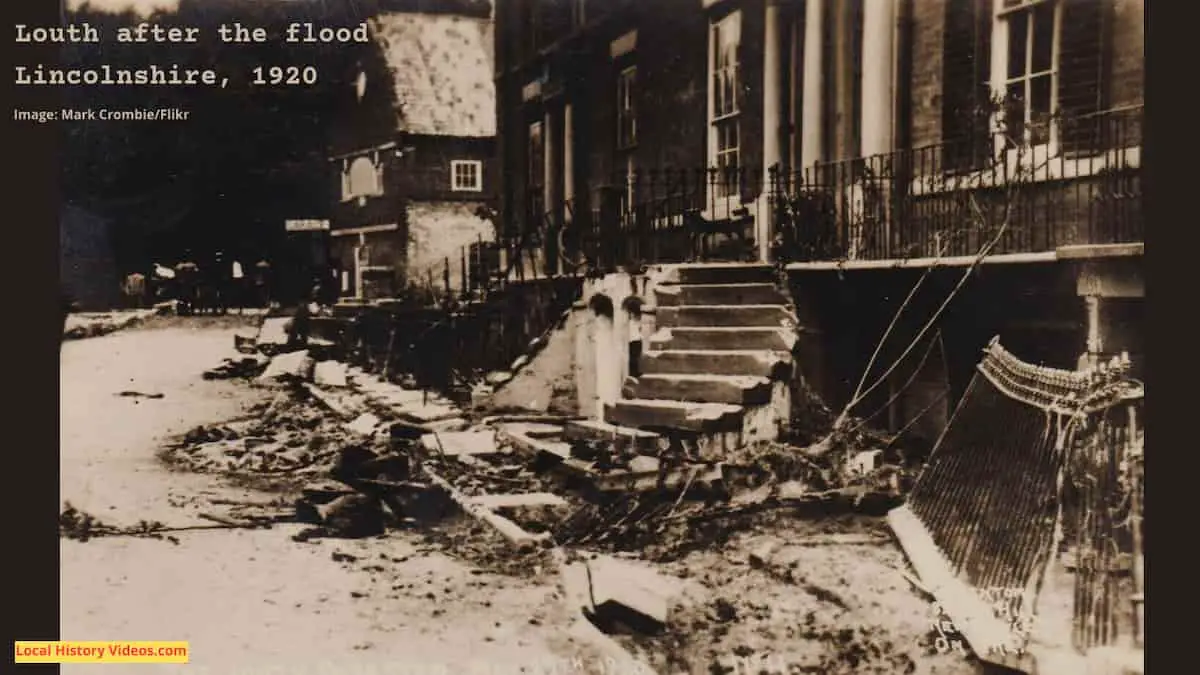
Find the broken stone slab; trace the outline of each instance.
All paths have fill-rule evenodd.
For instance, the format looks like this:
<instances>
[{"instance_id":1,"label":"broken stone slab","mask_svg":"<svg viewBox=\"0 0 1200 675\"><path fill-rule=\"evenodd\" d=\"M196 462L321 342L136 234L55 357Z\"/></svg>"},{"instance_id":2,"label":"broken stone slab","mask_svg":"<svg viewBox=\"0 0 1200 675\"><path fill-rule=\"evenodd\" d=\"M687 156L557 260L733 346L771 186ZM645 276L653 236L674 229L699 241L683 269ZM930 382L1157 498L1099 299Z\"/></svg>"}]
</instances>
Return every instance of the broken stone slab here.
<instances>
[{"instance_id":1,"label":"broken stone slab","mask_svg":"<svg viewBox=\"0 0 1200 675\"><path fill-rule=\"evenodd\" d=\"M423 450L430 454L444 454L448 456L462 456L495 454L498 452L496 434L495 430L476 430L430 434L423 435L420 440Z\"/></svg>"},{"instance_id":2,"label":"broken stone slab","mask_svg":"<svg viewBox=\"0 0 1200 675\"><path fill-rule=\"evenodd\" d=\"M451 417L453 418L444 419L430 422L425 425L432 431L443 433L449 433L460 432L466 430L470 427L470 423L463 417Z\"/></svg>"},{"instance_id":3,"label":"broken stone slab","mask_svg":"<svg viewBox=\"0 0 1200 675\"><path fill-rule=\"evenodd\" d=\"M686 585L683 580L662 573L643 562L607 556L599 556L586 562L590 583L591 606L595 623L602 629L612 629L621 624L640 632L653 633L661 631L667 624L672 611L682 600L686 600Z\"/></svg>"},{"instance_id":4,"label":"broken stone slab","mask_svg":"<svg viewBox=\"0 0 1200 675\"><path fill-rule=\"evenodd\" d=\"M529 422L523 422L521 423L512 423L505 425L513 429L520 430L523 434L531 438L540 439L561 439L564 435L562 425L545 423Z\"/></svg>"},{"instance_id":5,"label":"broken stone slab","mask_svg":"<svg viewBox=\"0 0 1200 675\"><path fill-rule=\"evenodd\" d=\"M530 362L531 358L527 355L521 355L514 360L510 366L510 371L514 373L520 370Z\"/></svg>"},{"instance_id":6,"label":"broken stone slab","mask_svg":"<svg viewBox=\"0 0 1200 675\"><path fill-rule=\"evenodd\" d=\"M279 346L288 344L289 340L289 333L288 329L291 319L287 317L275 317L265 319L260 326L259 331L255 339L257 345L266 345Z\"/></svg>"},{"instance_id":7,"label":"broken stone slab","mask_svg":"<svg viewBox=\"0 0 1200 675\"><path fill-rule=\"evenodd\" d=\"M353 414L350 409L335 397L321 390L311 383L305 383L304 387L314 398L330 410L341 417L348 419L352 418Z\"/></svg>"},{"instance_id":8,"label":"broken stone slab","mask_svg":"<svg viewBox=\"0 0 1200 675\"><path fill-rule=\"evenodd\" d=\"M461 418L462 413L458 408L450 404L429 403L405 408L397 411L397 417L400 419L426 425L435 422L457 418Z\"/></svg>"},{"instance_id":9,"label":"broken stone slab","mask_svg":"<svg viewBox=\"0 0 1200 675\"><path fill-rule=\"evenodd\" d=\"M260 382L267 382L279 380L285 378L294 378L308 381L311 377L314 364L307 351L296 351L276 355L271 360L262 374L256 379Z\"/></svg>"},{"instance_id":10,"label":"broken stone slab","mask_svg":"<svg viewBox=\"0 0 1200 675\"><path fill-rule=\"evenodd\" d=\"M512 372L506 371L491 371L485 377L485 383L492 387L498 387L503 385L512 380L514 376Z\"/></svg>"},{"instance_id":11,"label":"broken stone slab","mask_svg":"<svg viewBox=\"0 0 1200 675\"><path fill-rule=\"evenodd\" d=\"M599 420L574 420L568 422L562 430L562 437L569 441L609 441L621 449L627 448L635 452L654 452L657 448L660 435L654 432L631 427L616 425Z\"/></svg>"},{"instance_id":12,"label":"broken stone slab","mask_svg":"<svg viewBox=\"0 0 1200 675\"><path fill-rule=\"evenodd\" d=\"M364 413L345 425L346 429L354 433L366 436L373 435L383 422L374 413Z\"/></svg>"},{"instance_id":13,"label":"broken stone slab","mask_svg":"<svg viewBox=\"0 0 1200 675\"><path fill-rule=\"evenodd\" d=\"M315 364L314 371L314 383L320 387L327 387L340 388L347 387L349 383L347 377L345 364L332 360L327 360Z\"/></svg>"},{"instance_id":14,"label":"broken stone slab","mask_svg":"<svg viewBox=\"0 0 1200 675\"><path fill-rule=\"evenodd\" d=\"M497 430L497 440L501 443L508 444L517 451L545 459L557 461L563 461L571 458L572 446L566 442L532 436L527 432L526 425L520 424L501 424Z\"/></svg>"}]
</instances>

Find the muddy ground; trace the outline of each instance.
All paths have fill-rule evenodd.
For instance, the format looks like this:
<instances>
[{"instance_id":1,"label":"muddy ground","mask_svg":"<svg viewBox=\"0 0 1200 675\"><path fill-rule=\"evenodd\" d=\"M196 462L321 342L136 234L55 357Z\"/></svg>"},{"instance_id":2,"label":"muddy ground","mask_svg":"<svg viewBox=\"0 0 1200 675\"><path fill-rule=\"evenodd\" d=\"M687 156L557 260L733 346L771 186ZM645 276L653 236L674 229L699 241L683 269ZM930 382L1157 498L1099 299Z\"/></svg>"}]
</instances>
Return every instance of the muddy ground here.
<instances>
[{"instance_id":1,"label":"muddy ground","mask_svg":"<svg viewBox=\"0 0 1200 675\"><path fill-rule=\"evenodd\" d=\"M240 428L239 435L262 435L263 413L280 395L279 390L256 388L241 380L203 380L201 373L232 354L233 333L247 332L256 318L153 318L118 334L63 345L63 500L106 523L128 528L146 520L179 529L159 538L123 536L63 541L63 638L72 639L190 640L194 662L178 672L450 672L615 672L600 652L568 630L579 613L564 603L555 569L544 554L514 554L495 533L462 516L431 524L395 523L383 536L354 540L300 537L306 525L280 522L261 529L225 528L207 518L286 517L299 486L322 473L342 435L335 420L314 401L287 403L289 438L321 436L319 445L280 443L293 458L274 462L267 473L247 459L184 451L178 441L198 426ZM882 517L846 514L819 516L778 509L664 531L661 542L640 538L635 546L598 542L577 544L595 549L631 548L666 574L689 580L701 591L677 606L663 635L617 635L618 642L660 673L920 673L952 675L982 672L974 660L960 653L936 654L931 604L904 580L904 557L888 536ZM752 564L751 555L767 536L794 542L829 532L880 535L869 543L806 546L788 571Z\"/></svg>"}]
</instances>

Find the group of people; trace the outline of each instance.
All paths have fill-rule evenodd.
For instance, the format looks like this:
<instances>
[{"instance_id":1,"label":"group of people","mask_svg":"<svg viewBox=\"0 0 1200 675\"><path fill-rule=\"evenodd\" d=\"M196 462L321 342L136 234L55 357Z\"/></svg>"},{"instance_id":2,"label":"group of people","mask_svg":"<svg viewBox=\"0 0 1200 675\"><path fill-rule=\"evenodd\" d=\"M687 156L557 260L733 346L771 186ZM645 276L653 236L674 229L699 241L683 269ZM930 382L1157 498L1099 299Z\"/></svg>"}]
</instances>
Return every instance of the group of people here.
<instances>
[{"instance_id":1,"label":"group of people","mask_svg":"<svg viewBox=\"0 0 1200 675\"><path fill-rule=\"evenodd\" d=\"M175 300L178 314L226 314L231 308L269 307L272 301L270 271L270 264L265 260L259 260L248 272L238 260L227 261L219 251L208 266L202 267L188 256L172 267L154 263L149 275L137 272L128 275L123 282L123 294L130 308L141 308L150 305Z\"/></svg>"}]
</instances>

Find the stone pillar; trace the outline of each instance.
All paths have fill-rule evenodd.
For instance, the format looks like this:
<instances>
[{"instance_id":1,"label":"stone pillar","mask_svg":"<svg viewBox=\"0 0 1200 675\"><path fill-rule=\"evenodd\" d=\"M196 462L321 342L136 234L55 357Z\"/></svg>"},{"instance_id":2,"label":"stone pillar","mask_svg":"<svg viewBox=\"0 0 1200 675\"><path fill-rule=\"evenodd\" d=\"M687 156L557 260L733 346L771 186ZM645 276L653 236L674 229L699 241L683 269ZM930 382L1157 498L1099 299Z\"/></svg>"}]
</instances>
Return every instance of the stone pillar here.
<instances>
[{"instance_id":1,"label":"stone pillar","mask_svg":"<svg viewBox=\"0 0 1200 675\"><path fill-rule=\"evenodd\" d=\"M557 130L553 113L548 106L544 114L543 131L543 163L544 167L543 182L543 206L545 213L557 213L559 206L556 186L555 159L558 151L556 134ZM561 258L557 250L557 245L553 240L554 232L547 232L549 239L543 243L543 254L547 255L554 249L554 264L544 271L548 274L561 274L562 268ZM544 218L545 214L536 214L540 218Z\"/></svg>"},{"instance_id":2,"label":"stone pillar","mask_svg":"<svg viewBox=\"0 0 1200 675\"><path fill-rule=\"evenodd\" d=\"M758 243L759 260L766 261L769 256L771 233L771 202L770 197L773 187L770 182L774 169L782 168L782 146L781 137L783 116L782 81L782 49L780 11L777 0L766 0L764 27L765 31L763 78L763 176L764 184L762 204L755 225L755 237Z\"/></svg>"},{"instance_id":3,"label":"stone pillar","mask_svg":"<svg viewBox=\"0 0 1200 675\"><path fill-rule=\"evenodd\" d=\"M893 151L894 89L893 79L894 69L894 41L896 16L895 0L868 0L864 3L861 98L861 154L865 156Z\"/></svg>"},{"instance_id":4,"label":"stone pillar","mask_svg":"<svg viewBox=\"0 0 1200 675\"><path fill-rule=\"evenodd\" d=\"M822 27L824 20L824 0L806 0L805 7L803 61L799 66L803 68L802 86L801 149L799 169L807 169L823 159L822 108L823 104L822 69Z\"/></svg>"},{"instance_id":5,"label":"stone pillar","mask_svg":"<svg viewBox=\"0 0 1200 675\"><path fill-rule=\"evenodd\" d=\"M1101 306L1102 298L1097 295L1089 295L1084 297L1086 317L1086 328L1085 351L1080 357L1078 367L1081 370L1096 366L1100 362L1103 349L1101 318Z\"/></svg>"},{"instance_id":6,"label":"stone pillar","mask_svg":"<svg viewBox=\"0 0 1200 675\"><path fill-rule=\"evenodd\" d=\"M572 200L575 192L574 155L575 144L574 139L574 117L572 104L568 103L564 105L563 120L563 196L564 202Z\"/></svg>"},{"instance_id":7,"label":"stone pillar","mask_svg":"<svg viewBox=\"0 0 1200 675\"><path fill-rule=\"evenodd\" d=\"M833 5L833 59L832 70L834 85L833 134L830 160L839 160L850 159L859 154L854 146L856 139L853 132L854 98L854 89L857 84L854 78L854 62L856 55L854 51L854 8L852 2L838 1Z\"/></svg>"}]
</instances>

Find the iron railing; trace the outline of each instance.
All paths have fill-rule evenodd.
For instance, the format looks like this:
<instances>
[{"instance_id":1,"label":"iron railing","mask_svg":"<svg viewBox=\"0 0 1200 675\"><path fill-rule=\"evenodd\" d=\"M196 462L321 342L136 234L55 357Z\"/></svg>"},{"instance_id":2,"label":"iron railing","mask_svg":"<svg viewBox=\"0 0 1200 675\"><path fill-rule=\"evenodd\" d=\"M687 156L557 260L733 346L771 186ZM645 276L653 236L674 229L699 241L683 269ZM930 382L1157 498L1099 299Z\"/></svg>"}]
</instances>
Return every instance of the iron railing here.
<instances>
[{"instance_id":1,"label":"iron railing","mask_svg":"<svg viewBox=\"0 0 1200 675\"><path fill-rule=\"evenodd\" d=\"M537 249L548 274L579 268L602 269L656 262L757 258L764 247L779 261L883 260L973 255L1048 252L1068 245L1129 243L1144 241L1141 193L1142 105L1071 120L1057 120L1035 136L1049 141L1032 147L1006 133L988 133L918 148L816 165L800 171L748 169L648 169L617 176L589 194L547 206L540 194L526 200L520 222L510 229L526 234L523 245Z\"/></svg>"}]
</instances>

